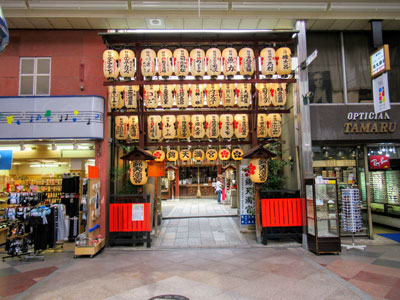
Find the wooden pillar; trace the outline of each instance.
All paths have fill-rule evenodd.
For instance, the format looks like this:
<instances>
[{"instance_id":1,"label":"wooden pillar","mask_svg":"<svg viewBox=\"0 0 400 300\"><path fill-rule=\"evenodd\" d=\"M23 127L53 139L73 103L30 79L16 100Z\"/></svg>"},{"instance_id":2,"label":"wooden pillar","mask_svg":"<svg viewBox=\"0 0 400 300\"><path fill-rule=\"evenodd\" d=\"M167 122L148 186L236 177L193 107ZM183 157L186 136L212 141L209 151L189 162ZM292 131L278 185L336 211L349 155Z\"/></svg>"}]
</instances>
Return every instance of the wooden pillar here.
<instances>
[{"instance_id":1,"label":"wooden pillar","mask_svg":"<svg viewBox=\"0 0 400 300\"><path fill-rule=\"evenodd\" d=\"M179 199L179 166L175 171L175 198L178 199Z\"/></svg>"},{"instance_id":2,"label":"wooden pillar","mask_svg":"<svg viewBox=\"0 0 400 300\"><path fill-rule=\"evenodd\" d=\"M255 203L255 213L256 233L256 239L258 244L262 243L261 242L261 223L260 212L261 214L260 205L260 184L256 183L254 184L255 190L255 195L254 193Z\"/></svg>"}]
</instances>

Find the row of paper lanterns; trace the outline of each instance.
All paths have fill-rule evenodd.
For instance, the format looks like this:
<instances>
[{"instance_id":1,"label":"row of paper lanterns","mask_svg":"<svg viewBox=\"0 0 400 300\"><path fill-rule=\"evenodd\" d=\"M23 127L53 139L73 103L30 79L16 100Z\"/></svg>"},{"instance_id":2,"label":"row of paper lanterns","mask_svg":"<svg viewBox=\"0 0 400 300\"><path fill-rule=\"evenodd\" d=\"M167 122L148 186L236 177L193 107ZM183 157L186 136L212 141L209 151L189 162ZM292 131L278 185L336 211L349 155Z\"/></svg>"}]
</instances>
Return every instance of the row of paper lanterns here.
<instances>
[{"instance_id":1,"label":"row of paper lanterns","mask_svg":"<svg viewBox=\"0 0 400 300\"><path fill-rule=\"evenodd\" d=\"M192 139L216 139L220 138L225 139L230 139L234 136L239 139L246 139L249 133L249 122L247 114L209 114L205 115L199 114L193 115L162 115L149 115L147 121L147 135L149 139L158 141L165 140L194 138ZM265 138L269 137L276 138L280 137L282 132L281 123L281 115L277 113L267 114L257 114L257 138ZM138 116L115 116L115 138L118 140L139 140L139 121Z\"/></svg>"},{"instance_id":2,"label":"row of paper lanterns","mask_svg":"<svg viewBox=\"0 0 400 300\"><path fill-rule=\"evenodd\" d=\"M212 77L218 77L221 73L228 77L232 77L238 73L244 76L252 76L255 71L255 57L253 49L248 47L243 48L238 52L235 48L231 47L226 48L222 51L214 46L206 51L200 48L195 48L189 52L183 48L178 48L173 52L167 48L160 49L157 53L151 48L142 49L140 56L140 66L142 75L147 78L151 78L157 74L165 78L175 75L181 78L188 76L190 74L196 77L201 77L206 74ZM109 49L103 52L103 72L105 77L109 80L116 80L120 76L126 79L134 77L136 72L135 65L135 52L129 49L124 49L119 52ZM276 50L270 46L260 51L260 55L261 73L266 76L272 76L276 74L286 76L291 73L291 52L290 48L282 47Z\"/></svg>"},{"instance_id":3,"label":"row of paper lanterns","mask_svg":"<svg viewBox=\"0 0 400 300\"><path fill-rule=\"evenodd\" d=\"M187 162L192 159L199 162L205 159L209 161L215 161L218 159L222 161L226 161L231 159L236 160L241 160L243 156L243 150L239 148L235 148L231 150L223 146L220 150L210 148L206 150L199 148L193 150L189 149L182 149L178 152L176 149L171 149L166 152L160 149L153 151L152 155L156 157L154 161L161 162L165 160L170 162L174 162L179 159L183 162Z\"/></svg>"},{"instance_id":4,"label":"row of paper lanterns","mask_svg":"<svg viewBox=\"0 0 400 300\"><path fill-rule=\"evenodd\" d=\"M216 108L220 106L222 100L223 107L232 107L236 104L241 108L248 108L251 104L251 84L246 84L240 83L238 84L233 83L229 84L205 84L190 84L180 84L174 85L170 84L162 85L144 85L143 97L145 107L149 109L155 109L160 106L163 108L172 108L175 103L178 108L183 109L189 107L189 97L192 108L203 108L206 99L206 105L211 108ZM274 106L284 106L287 100L286 93L286 83L258 83L256 87L258 94L258 103L259 107ZM109 103L111 109L121 109L124 107L128 109L136 109L139 91L139 86L132 86L109 86L108 91Z\"/></svg>"}]
</instances>

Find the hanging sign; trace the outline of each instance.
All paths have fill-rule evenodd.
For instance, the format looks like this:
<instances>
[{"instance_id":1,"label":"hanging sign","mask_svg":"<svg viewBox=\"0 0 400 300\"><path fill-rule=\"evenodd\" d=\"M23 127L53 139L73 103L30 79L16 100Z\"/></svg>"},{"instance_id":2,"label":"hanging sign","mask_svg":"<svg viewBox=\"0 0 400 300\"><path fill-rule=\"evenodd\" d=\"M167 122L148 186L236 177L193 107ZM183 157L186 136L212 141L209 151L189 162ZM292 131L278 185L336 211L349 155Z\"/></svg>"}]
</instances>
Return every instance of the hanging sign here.
<instances>
[{"instance_id":1,"label":"hanging sign","mask_svg":"<svg viewBox=\"0 0 400 300\"><path fill-rule=\"evenodd\" d=\"M12 150L0 150L0 170L11 170L12 166L12 162L13 156Z\"/></svg>"},{"instance_id":2,"label":"hanging sign","mask_svg":"<svg viewBox=\"0 0 400 300\"><path fill-rule=\"evenodd\" d=\"M385 155L373 155L369 156L370 165L370 169L374 170L381 169L389 169L390 167L390 159Z\"/></svg>"},{"instance_id":3,"label":"hanging sign","mask_svg":"<svg viewBox=\"0 0 400 300\"><path fill-rule=\"evenodd\" d=\"M250 176L247 165L240 165L240 205L240 211L241 225L251 225L255 224L255 217L254 196L254 185L250 178Z\"/></svg>"},{"instance_id":4,"label":"hanging sign","mask_svg":"<svg viewBox=\"0 0 400 300\"><path fill-rule=\"evenodd\" d=\"M377 77L372 80L373 88L374 110L375 114L386 111L391 109L389 94L388 73L383 73L383 74Z\"/></svg>"},{"instance_id":5,"label":"hanging sign","mask_svg":"<svg viewBox=\"0 0 400 300\"><path fill-rule=\"evenodd\" d=\"M387 44L386 44L385 44L376 51L370 56L371 76L373 78L377 76L386 71L390 71L389 47Z\"/></svg>"}]
</instances>

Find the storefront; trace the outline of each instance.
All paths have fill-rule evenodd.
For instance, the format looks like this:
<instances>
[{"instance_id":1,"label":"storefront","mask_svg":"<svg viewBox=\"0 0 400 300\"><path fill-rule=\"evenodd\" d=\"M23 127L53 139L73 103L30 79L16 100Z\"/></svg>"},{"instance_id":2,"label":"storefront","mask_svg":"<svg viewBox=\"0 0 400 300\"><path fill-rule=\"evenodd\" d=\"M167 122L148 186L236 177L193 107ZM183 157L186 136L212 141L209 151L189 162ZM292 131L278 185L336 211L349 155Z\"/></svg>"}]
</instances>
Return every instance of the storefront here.
<instances>
[{"instance_id":1,"label":"storefront","mask_svg":"<svg viewBox=\"0 0 400 300\"><path fill-rule=\"evenodd\" d=\"M341 205L341 192L342 188L357 187L360 191L363 229L356 234L373 236L373 224L378 224L400 228L400 200L399 196L400 178L399 150L400 134L398 127L400 116L400 105L392 103L392 108L386 112L375 114L373 104L343 105L311 105L311 127L313 150L313 165L314 177L321 176L327 178L336 178L338 183L339 216ZM342 235L349 234L342 231Z\"/></svg>"}]
</instances>

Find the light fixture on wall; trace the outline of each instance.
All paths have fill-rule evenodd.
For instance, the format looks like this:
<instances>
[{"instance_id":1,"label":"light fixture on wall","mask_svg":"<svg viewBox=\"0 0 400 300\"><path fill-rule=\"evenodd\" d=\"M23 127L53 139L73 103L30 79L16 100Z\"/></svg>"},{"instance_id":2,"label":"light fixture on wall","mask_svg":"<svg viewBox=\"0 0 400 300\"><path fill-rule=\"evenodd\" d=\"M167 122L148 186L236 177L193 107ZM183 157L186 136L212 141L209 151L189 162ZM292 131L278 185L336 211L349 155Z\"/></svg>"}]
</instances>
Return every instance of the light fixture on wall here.
<instances>
[{"instance_id":1,"label":"light fixture on wall","mask_svg":"<svg viewBox=\"0 0 400 300\"><path fill-rule=\"evenodd\" d=\"M26 147L23 141L20 145L20 150L22 151L26 150Z\"/></svg>"},{"instance_id":2,"label":"light fixture on wall","mask_svg":"<svg viewBox=\"0 0 400 300\"><path fill-rule=\"evenodd\" d=\"M79 148L78 143L77 145L76 140L73 144L73 150L78 150Z\"/></svg>"},{"instance_id":3,"label":"light fixture on wall","mask_svg":"<svg viewBox=\"0 0 400 300\"><path fill-rule=\"evenodd\" d=\"M132 10L153 10L157 11L170 10L209 10L228 11L229 7L229 2L207 2L187 1L166 2L164 1L132 1L131 6Z\"/></svg>"},{"instance_id":4,"label":"light fixture on wall","mask_svg":"<svg viewBox=\"0 0 400 300\"><path fill-rule=\"evenodd\" d=\"M21 0L2 0L1 2L0 0L0 4L3 9L27 9L25 1Z\"/></svg>"},{"instance_id":5,"label":"light fixture on wall","mask_svg":"<svg viewBox=\"0 0 400 300\"><path fill-rule=\"evenodd\" d=\"M298 2L297 2L232 2L232 10L241 11L326 11L328 7L327 3Z\"/></svg>"},{"instance_id":6,"label":"light fixture on wall","mask_svg":"<svg viewBox=\"0 0 400 300\"><path fill-rule=\"evenodd\" d=\"M57 150L57 146L56 146L55 142L53 142L51 148L53 151Z\"/></svg>"},{"instance_id":7,"label":"light fixture on wall","mask_svg":"<svg viewBox=\"0 0 400 300\"><path fill-rule=\"evenodd\" d=\"M382 3L378 2L374 3L368 3L346 2L331 2L329 10L332 11L393 11L400 10L400 4L398 3Z\"/></svg>"},{"instance_id":8,"label":"light fixture on wall","mask_svg":"<svg viewBox=\"0 0 400 300\"><path fill-rule=\"evenodd\" d=\"M29 1L29 5L31 9L43 9L50 10L48 9L63 10L128 10L129 6L127 1L104 1L100 0L96 1L69 1L41 0L39 1Z\"/></svg>"}]
</instances>

